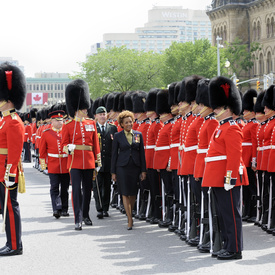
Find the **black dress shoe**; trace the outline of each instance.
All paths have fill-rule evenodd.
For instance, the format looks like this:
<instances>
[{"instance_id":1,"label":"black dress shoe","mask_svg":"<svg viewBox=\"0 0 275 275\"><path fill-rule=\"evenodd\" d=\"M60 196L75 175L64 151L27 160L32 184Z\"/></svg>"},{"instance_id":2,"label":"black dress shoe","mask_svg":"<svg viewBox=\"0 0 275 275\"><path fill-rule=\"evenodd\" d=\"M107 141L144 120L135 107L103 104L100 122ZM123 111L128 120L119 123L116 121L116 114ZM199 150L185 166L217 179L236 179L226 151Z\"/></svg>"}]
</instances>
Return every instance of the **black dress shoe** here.
<instances>
[{"instance_id":1,"label":"black dress shoe","mask_svg":"<svg viewBox=\"0 0 275 275\"><path fill-rule=\"evenodd\" d=\"M247 219L247 222L250 223L255 223L256 221L256 217L249 217L251 218Z\"/></svg>"},{"instance_id":2,"label":"black dress shoe","mask_svg":"<svg viewBox=\"0 0 275 275\"><path fill-rule=\"evenodd\" d=\"M139 216L139 220L146 220L146 217L144 213L141 213Z\"/></svg>"},{"instance_id":3,"label":"black dress shoe","mask_svg":"<svg viewBox=\"0 0 275 275\"><path fill-rule=\"evenodd\" d=\"M275 229L272 233L273 236L275 236Z\"/></svg>"},{"instance_id":4,"label":"black dress shoe","mask_svg":"<svg viewBox=\"0 0 275 275\"><path fill-rule=\"evenodd\" d=\"M103 212L103 217L109 217L109 213L106 211Z\"/></svg>"},{"instance_id":5,"label":"black dress shoe","mask_svg":"<svg viewBox=\"0 0 275 275\"><path fill-rule=\"evenodd\" d=\"M57 219L61 218L60 217L60 212L56 210L56 211L53 212L53 216Z\"/></svg>"},{"instance_id":6,"label":"black dress shoe","mask_svg":"<svg viewBox=\"0 0 275 275\"><path fill-rule=\"evenodd\" d=\"M197 246L199 243L199 238L200 240L199 236L194 237L196 238L190 239L187 243L188 245L193 246Z\"/></svg>"},{"instance_id":7,"label":"black dress shoe","mask_svg":"<svg viewBox=\"0 0 275 275\"><path fill-rule=\"evenodd\" d=\"M273 234L274 229L275 230L274 226L273 228L268 229L265 231L269 234Z\"/></svg>"},{"instance_id":8,"label":"black dress shoe","mask_svg":"<svg viewBox=\"0 0 275 275\"><path fill-rule=\"evenodd\" d=\"M221 249L221 250L214 252L213 251L211 256L213 257L216 257L221 254L227 251L225 249Z\"/></svg>"},{"instance_id":9,"label":"black dress shoe","mask_svg":"<svg viewBox=\"0 0 275 275\"><path fill-rule=\"evenodd\" d=\"M103 212L99 211L97 214L97 218L99 219L103 219L104 215L103 216ZM85 221L84 220L84 222L85 222Z\"/></svg>"},{"instance_id":10,"label":"black dress shoe","mask_svg":"<svg viewBox=\"0 0 275 275\"><path fill-rule=\"evenodd\" d=\"M209 243L202 244L197 246L197 249L200 251L198 252L205 253L209 253L210 251L210 243L208 242Z\"/></svg>"},{"instance_id":11,"label":"black dress shoe","mask_svg":"<svg viewBox=\"0 0 275 275\"><path fill-rule=\"evenodd\" d=\"M63 210L60 214L61 216L66 217L70 216L68 212L64 211Z\"/></svg>"},{"instance_id":12,"label":"black dress shoe","mask_svg":"<svg viewBox=\"0 0 275 275\"><path fill-rule=\"evenodd\" d=\"M82 230L82 224L80 223L76 223L75 226L75 230L79 231Z\"/></svg>"},{"instance_id":13,"label":"black dress shoe","mask_svg":"<svg viewBox=\"0 0 275 275\"><path fill-rule=\"evenodd\" d=\"M227 260L238 259L242 259L242 253L240 252L230 252L226 251L226 252L219 254L217 257L218 260Z\"/></svg>"},{"instance_id":14,"label":"black dress shoe","mask_svg":"<svg viewBox=\"0 0 275 275\"><path fill-rule=\"evenodd\" d=\"M251 217L247 215L243 217L242 216L242 221L246 221Z\"/></svg>"},{"instance_id":15,"label":"black dress shoe","mask_svg":"<svg viewBox=\"0 0 275 275\"><path fill-rule=\"evenodd\" d=\"M127 227L127 230L132 230L132 227Z\"/></svg>"},{"instance_id":16,"label":"black dress shoe","mask_svg":"<svg viewBox=\"0 0 275 275\"><path fill-rule=\"evenodd\" d=\"M6 246L2 248L1 248L0 252L0 256L8 256L21 255L23 254L23 250L22 248L20 249L13 250L10 248Z\"/></svg>"},{"instance_id":17,"label":"black dress shoe","mask_svg":"<svg viewBox=\"0 0 275 275\"><path fill-rule=\"evenodd\" d=\"M159 219L158 218L154 218L150 220L150 224L158 224L159 223Z\"/></svg>"},{"instance_id":18,"label":"black dress shoe","mask_svg":"<svg viewBox=\"0 0 275 275\"><path fill-rule=\"evenodd\" d=\"M85 224L85 225L92 226L92 222L90 218L88 217L84 218L83 220Z\"/></svg>"}]
</instances>

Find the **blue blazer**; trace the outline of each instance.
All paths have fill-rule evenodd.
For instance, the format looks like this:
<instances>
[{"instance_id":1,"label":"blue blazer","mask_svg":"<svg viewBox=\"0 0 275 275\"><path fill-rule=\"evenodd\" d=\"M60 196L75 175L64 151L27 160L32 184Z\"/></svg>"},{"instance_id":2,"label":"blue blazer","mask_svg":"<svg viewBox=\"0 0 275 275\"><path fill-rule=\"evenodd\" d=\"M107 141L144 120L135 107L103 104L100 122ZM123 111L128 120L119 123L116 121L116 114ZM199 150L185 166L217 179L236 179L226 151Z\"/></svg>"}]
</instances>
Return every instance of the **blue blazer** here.
<instances>
[{"instance_id":1,"label":"blue blazer","mask_svg":"<svg viewBox=\"0 0 275 275\"><path fill-rule=\"evenodd\" d=\"M128 163L131 156L133 160L135 164L135 165L141 168L141 172L146 172L146 166L144 146L143 140L141 132L135 131L133 129L133 140L131 146L127 140L127 139L123 130L122 131L115 133L112 148L111 172L111 173L116 174L116 167L119 166L126 166Z\"/></svg>"}]
</instances>

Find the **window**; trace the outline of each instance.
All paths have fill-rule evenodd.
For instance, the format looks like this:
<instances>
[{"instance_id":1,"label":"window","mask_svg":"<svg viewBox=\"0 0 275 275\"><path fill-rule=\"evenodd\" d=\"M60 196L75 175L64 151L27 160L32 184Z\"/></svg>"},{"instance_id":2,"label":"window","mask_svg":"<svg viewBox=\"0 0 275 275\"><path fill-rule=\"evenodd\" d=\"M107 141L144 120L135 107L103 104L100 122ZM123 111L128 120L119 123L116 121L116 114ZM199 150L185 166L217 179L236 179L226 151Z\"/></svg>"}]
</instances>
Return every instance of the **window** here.
<instances>
[{"instance_id":1,"label":"window","mask_svg":"<svg viewBox=\"0 0 275 275\"><path fill-rule=\"evenodd\" d=\"M268 52L267 57L267 73L273 72L272 71L272 61L271 52Z\"/></svg>"},{"instance_id":2,"label":"window","mask_svg":"<svg viewBox=\"0 0 275 275\"><path fill-rule=\"evenodd\" d=\"M260 40L261 36L261 28L260 23L258 20L257 27L257 39Z\"/></svg>"},{"instance_id":3,"label":"window","mask_svg":"<svg viewBox=\"0 0 275 275\"><path fill-rule=\"evenodd\" d=\"M259 60L259 75L263 75L264 73L264 64L263 55L261 52Z\"/></svg>"}]
</instances>

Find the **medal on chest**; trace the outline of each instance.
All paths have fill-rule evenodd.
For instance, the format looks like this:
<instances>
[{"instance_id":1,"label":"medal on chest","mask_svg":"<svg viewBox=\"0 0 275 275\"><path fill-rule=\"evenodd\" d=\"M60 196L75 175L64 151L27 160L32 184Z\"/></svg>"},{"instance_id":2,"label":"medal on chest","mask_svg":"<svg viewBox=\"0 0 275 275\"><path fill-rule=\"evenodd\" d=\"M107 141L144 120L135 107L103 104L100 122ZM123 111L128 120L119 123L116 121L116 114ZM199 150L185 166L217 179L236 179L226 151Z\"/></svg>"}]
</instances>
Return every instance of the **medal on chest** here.
<instances>
[{"instance_id":1,"label":"medal on chest","mask_svg":"<svg viewBox=\"0 0 275 275\"><path fill-rule=\"evenodd\" d=\"M134 142L136 143L140 143L140 134L135 134L134 137Z\"/></svg>"},{"instance_id":2,"label":"medal on chest","mask_svg":"<svg viewBox=\"0 0 275 275\"><path fill-rule=\"evenodd\" d=\"M85 125L85 131L89 132L94 131L95 131L94 125L90 124L86 124L88 125Z\"/></svg>"},{"instance_id":3,"label":"medal on chest","mask_svg":"<svg viewBox=\"0 0 275 275\"><path fill-rule=\"evenodd\" d=\"M220 128L216 133L215 138L218 138L220 136L221 132Z\"/></svg>"}]
</instances>

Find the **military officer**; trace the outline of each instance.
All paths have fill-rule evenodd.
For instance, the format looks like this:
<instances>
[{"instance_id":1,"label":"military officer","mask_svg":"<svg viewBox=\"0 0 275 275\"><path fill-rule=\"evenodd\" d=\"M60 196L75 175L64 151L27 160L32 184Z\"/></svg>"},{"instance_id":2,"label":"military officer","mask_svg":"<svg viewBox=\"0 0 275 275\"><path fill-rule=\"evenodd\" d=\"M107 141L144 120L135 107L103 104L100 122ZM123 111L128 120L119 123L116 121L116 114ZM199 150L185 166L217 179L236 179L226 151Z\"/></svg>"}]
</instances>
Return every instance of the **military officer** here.
<instances>
[{"instance_id":1,"label":"military officer","mask_svg":"<svg viewBox=\"0 0 275 275\"><path fill-rule=\"evenodd\" d=\"M63 110L55 110L48 115L51 117L52 124L51 128L46 129L42 134L40 142L40 162L42 170L48 169L51 187L50 192L53 212L53 216L58 219L61 216L69 216L68 209L68 200L69 196L68 192L70 180L69 171L67 167L68 154L64 154L61 146L62 132L63 121L63 117L65 113Z\"/></svg>"},{"instance_id":2,"label":"military officer","mask_svg":"<svg viewBox=\"0 0 275 275\"><path fill-rule=\"evenodd\" d=\"M102 166L98 172L96 178L93 183L93 191L96 204L97 213L97 217L100 219L104 217L109 217L109 212L108 214L110 201L111 181L111 171L110 173L111 165L111 161L112 145L114 134L118 131L115 125L107 123L107 111L105 107L99 106L96 110L95 114L97 131L100 145Z\"/></svg>"},{"instance_id":3,"label":"military officer","mask_svg":"<svg viewBox=\"0 0 275 275\"><path fill-rule=\"evenodd\" d=\"M24 134L25 132L23 122L15 111L15 108L19 110L22 106L26 95L26 87L25 78L22 72L19 68L8 63L4 63L0 65L0 110L3 116L0 127L0 203L2 210L6 212L5 228L6 234L6 245L0 249L0 256L22 255L23 249L21 237L21 222L19 205L17 200L18 184L18 170L24 139ZM5 203L5 197L6 199L6 206Z\"/></svg>"},{"instance_id":4,"label":"military officer","mask_svg":"<svg viewBox=\"0 0 275 275\"><path fill-rule=\"evenodd\" d=\"M84 81L80 79L76 79L69 83L65 90L66 102L68 113L73 119L69 120L63 127L62 132L62 146L64 153L69 153L67 167L69 169L72 185L72 198L75 220L75 230L82 230L82 220L87 225L91 226L92 222L89 216L89 214L92 186L93 170L95 167L95 162L97 162L98 167L101 167L101 156L95 120L90 119L86 119L87 115L87 109L89 109L91 103L90 100L88 84Z\"/></svg>"},{"instance_id":5,"label":"military officer","mask_svg":"<svg viewBox=\"0 0 275 275\"><path fill-rule=\"evenodd\" d=\"M241 111L241 99L238 91L234 83L228 78L220 76L212 79L209 84L209 91L210 107L214 110L216 117L219 121L219 125L216 129L211 138L207 154L205 160L206 164L203 176L202 187L209 187L213 190L219 211L218 213L221 229L223 241L223 249L218 253L217 258L221 260L242 259L243 240L242 239L242 221L240 211L240 186L248 184L247 172L242 159L242 146L243 136L240 128L232 118L232 113L239 114Z\"/></svg>"}]
</instances>

